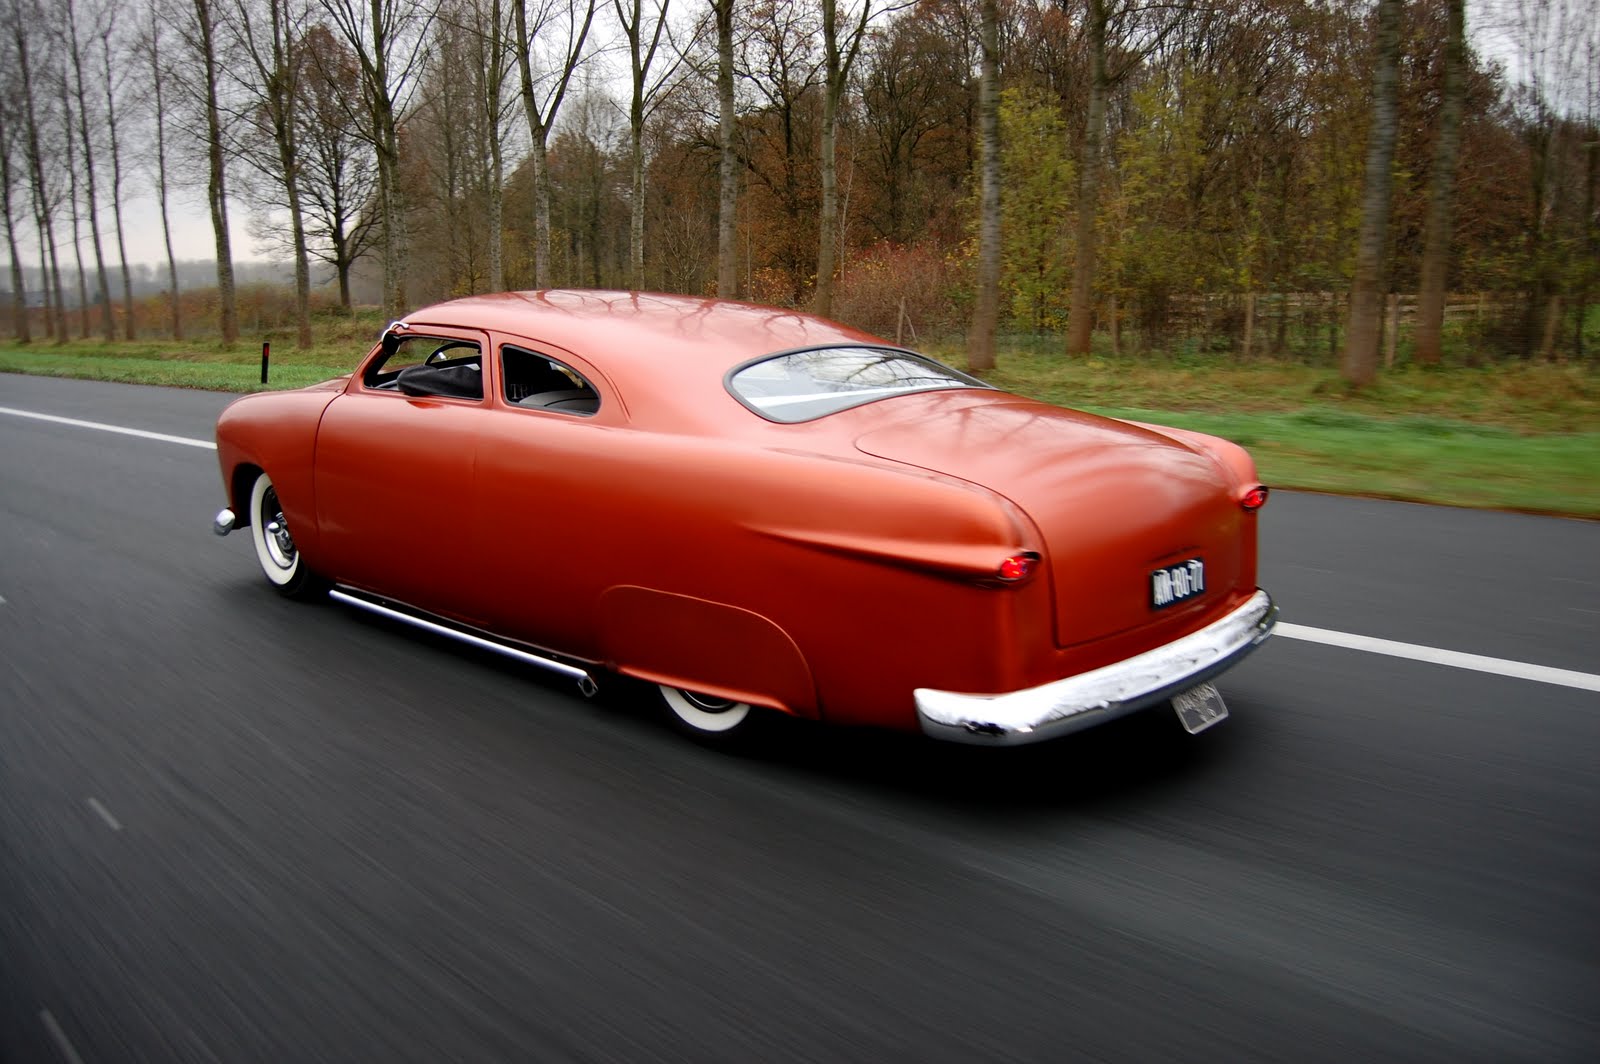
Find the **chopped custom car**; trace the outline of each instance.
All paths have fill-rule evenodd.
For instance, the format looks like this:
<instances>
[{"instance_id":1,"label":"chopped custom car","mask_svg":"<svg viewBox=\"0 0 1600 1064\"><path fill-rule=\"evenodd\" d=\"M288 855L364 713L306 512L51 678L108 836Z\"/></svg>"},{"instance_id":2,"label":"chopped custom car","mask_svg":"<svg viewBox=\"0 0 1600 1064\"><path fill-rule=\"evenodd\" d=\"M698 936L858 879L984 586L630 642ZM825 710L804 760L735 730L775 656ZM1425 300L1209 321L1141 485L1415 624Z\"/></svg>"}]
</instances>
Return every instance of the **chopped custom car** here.
<instances>
[{"instance_id":1,"label":"chopped custom car","mask_svg":"<svg viewBox=\"0 0 1600 1064\"><path fill-rule=\"evenodd\" d=\"M703 739L728 740L776 713L998 746L1050 738L1150 707L1163 707L1196 732L1227 716L1212 680L1269 637L1277 609L1257 584L1257 514L1268 494L1241 447L1197 433L1100 417L1016 396L875 336L800 312L713 299L571 289L462 298L420 310L391 325L350 376L304 389L244 396L222 412L215 434L228 505L213 521L217 534L246 529L266 580L288 596L322 596L571 676L587 694L618 673L653 686L677 726Z\"/></svg>"}]
</instances>

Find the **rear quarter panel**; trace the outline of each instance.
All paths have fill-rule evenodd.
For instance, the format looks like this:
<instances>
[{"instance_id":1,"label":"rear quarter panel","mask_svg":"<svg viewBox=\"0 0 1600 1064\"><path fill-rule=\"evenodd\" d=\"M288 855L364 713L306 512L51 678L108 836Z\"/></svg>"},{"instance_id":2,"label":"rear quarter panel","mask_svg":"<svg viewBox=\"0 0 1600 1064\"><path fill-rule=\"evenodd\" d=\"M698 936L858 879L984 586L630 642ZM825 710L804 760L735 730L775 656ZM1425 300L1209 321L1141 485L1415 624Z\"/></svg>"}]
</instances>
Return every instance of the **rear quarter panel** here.
<instances>
[{"instance_id":1,"label":"rear quarter panel","mask_svg":"<svg viewBox=\"0 0 1600 1064\"><path fill-rule=\"evenodd\" d=\"M1026 590L980 586L1009 554L1035 548L1025 522L1007 502L980 488L935 474L712 439L575 425L565 434L540 425L542 446L533 448L519 418L507 417L480 452L479 475L492 492L478 521L491 571L490 626L522 640L600 662L633 675L846 722L915 727L911 691L919 682L1005 685L1011 664L992 653L993 640L1049 640L1049 604L1042 600L1027 621Z\"/></svg>"}]
</instances>

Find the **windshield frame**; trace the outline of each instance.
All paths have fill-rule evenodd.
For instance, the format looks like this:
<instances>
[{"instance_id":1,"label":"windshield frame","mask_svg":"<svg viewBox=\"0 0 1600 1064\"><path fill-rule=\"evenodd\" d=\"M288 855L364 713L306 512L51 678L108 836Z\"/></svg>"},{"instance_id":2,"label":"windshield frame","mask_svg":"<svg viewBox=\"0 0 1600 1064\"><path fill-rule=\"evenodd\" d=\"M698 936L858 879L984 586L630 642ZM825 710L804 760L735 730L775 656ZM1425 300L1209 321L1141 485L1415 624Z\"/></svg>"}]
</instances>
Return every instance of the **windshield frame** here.
<instances>
[{"instance_id":1,"label":"windshield frame","mask_svg":"<svg viewBox=\"0 0 1600 1064\"><path fill-rule=\"evenodd\" d=\"M806 424L867 404L911 394L973 388L994 391L995 386L921 353L889 343L838 341L770 352L747 359L735 365L724 374L723 383L726 392L748 410L770 423L785 425ZM809 352L832 350L854 350L877 351L895 355L932 367L953 378L948 385L898 389L885 393L880 389L862 390L854 400L821 413L802 418L787 418L774 416L753 403L735 387L734 378L752 367L771 361ZM839 392L840 397L850 396L851 392Z\"/></svg>"}]
</instances>

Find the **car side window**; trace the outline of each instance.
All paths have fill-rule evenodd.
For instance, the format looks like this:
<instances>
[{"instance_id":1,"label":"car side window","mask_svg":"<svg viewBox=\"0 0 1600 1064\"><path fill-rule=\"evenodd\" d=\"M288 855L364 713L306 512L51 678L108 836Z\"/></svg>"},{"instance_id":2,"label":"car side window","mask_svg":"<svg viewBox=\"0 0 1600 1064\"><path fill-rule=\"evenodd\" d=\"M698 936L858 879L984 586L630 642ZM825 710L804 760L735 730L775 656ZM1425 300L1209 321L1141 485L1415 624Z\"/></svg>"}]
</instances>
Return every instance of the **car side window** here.
<instances>
[{"instance_id":1,"label":"car side window","mask_svg":"<svg viewBox=\"0 0 1600 1064\"><path fill-rule=\"evenodd\" d=\"M600 404L599 394L580 373L564 363L532 351L505 344L501 349L501 364L505 400L516 406L587 417L597 412Z\"/></svg>"},{"instance_id":2,"label":"car side window","mask_svg":"<svg viewBox=\"0 0 1600 1064\"><path fill-rule=\"evenodd\" d=\"M482 400L484 396L481 349L477 343L465 340L422 336L391 336L384 340L386 352L374 361L363 374L363 383L368 389L396 391L414 397L438 397Z\"/></svg>"}]
</instances>

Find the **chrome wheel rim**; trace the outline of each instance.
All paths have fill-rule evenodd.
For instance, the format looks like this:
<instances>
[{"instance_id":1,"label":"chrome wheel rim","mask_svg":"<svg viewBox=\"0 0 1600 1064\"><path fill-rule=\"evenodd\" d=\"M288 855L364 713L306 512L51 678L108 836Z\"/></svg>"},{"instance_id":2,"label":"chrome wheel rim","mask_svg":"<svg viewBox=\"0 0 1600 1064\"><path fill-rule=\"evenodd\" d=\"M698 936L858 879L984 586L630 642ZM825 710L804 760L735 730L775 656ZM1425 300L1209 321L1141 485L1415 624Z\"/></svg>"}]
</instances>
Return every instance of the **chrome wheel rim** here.
<instances>
[{"instance_id":1,"label":"chrome wheel rim","mask_svg":"<svg viewBox=\"0 0 1600 1064\"><path fill-rule=\"evenodd\" d=\"M297 559L297 551L274 488L269 487L264 494L259 517L263 533L262 540L269 558L279 569L288 570L293 568Z\"/></svg>"}]
</instances>

